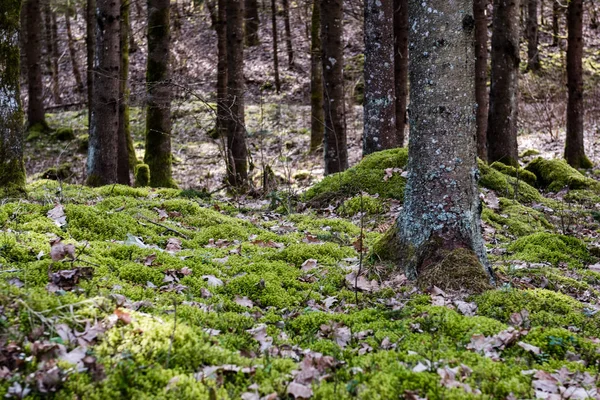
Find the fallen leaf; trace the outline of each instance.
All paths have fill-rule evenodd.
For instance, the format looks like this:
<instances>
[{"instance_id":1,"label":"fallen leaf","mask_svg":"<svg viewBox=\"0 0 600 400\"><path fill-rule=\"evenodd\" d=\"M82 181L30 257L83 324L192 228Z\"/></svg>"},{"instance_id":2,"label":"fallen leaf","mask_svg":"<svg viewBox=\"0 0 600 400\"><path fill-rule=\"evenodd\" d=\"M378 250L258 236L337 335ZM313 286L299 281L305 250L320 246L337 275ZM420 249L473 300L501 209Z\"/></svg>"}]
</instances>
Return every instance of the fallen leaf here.
<instances>
[{"instance_id":1,"label":"fallen leaf","mask_svg":"<svg viewBox=\"0 0 600 400\"><path fill-rule=\"evenodd\" d=\"M292 396L296 399L308 399L313 396L313 391L311 387L307 385L303 385L295 382L291 382L288 386L286 392L287 394Z\"/></svg>"},{"instance_id":2,"label":"fallen leaf","mask_svg":"<svg viewBox=\"0 0 600 400\"><path fill-rule=\"evenodd\" d=\"M219 287L224 285L224 282L220 279L216 277L213 275L203 275L202 277L206 282L207 280L208 285L212 287Z\"/></svg>"},{"instance_id":3,"label":"fallen leaf","mask_svg":"<svg viewBox=\"0 0 600 400\"><path fill-rule=\"evenodd\" d=\"M165 249L167 252L174 253L181 251L182 247L181 246L181 240L177 238L169 238L166 245Z\"/></svg>"},{"instance_id":4,"label":"fallen leaf","mask_svg":"<svg viewBox=\"0 0 600 400\"><path fill-rule=\"evenodd\" d=\"M537 355L541 354L541 349L538 347L521 341L516 344L525 350L534 354Z\"/></svg>"},{"instance_id":5,"label":"fallen leaf","mask_svg":"<svg viewBox=\"0 0 600 400\"><path fill-rule=\"evenodd\" d=\"M243 297L236 295L234 301L236 303L241 306L251 308L254 306L253 302L247 297L245 296Z\"/></svg>"},{"instance_id":6,"label":"fallen leaf","mask_svg":"<svg viewBox=\"0 0 600 400\"><path fill-rule=\"evenodd\" d=\"M315 259L307 259L301 266L301 270L304 272L308 272L316 268L318 264L318 261Z\"/></svg>"},{"instance_id":7,"label":"fallen leaf","mask_svg":"<svg viewBox=\"0 0 600 400\"><path fill-rule=\"evenodd\" d=\"M57 204L54 208L48 211L47 216L49 218L53 220L55 224L59 227L66 225L66 217L63 206L61 204Z\"/></svg>"},{"instance_id":8,"label":"fallen leaf","mask_svg":"<svg viewBox=\"0 0 600 400\"><path fill-rule=\"evenodd\" d=\"M118 319L118 320L122 321L126 325L131 323L132 321L131 315L128 313L120 309L116 309L114 312L114 313Z\"/></svg>"}]
</instances>

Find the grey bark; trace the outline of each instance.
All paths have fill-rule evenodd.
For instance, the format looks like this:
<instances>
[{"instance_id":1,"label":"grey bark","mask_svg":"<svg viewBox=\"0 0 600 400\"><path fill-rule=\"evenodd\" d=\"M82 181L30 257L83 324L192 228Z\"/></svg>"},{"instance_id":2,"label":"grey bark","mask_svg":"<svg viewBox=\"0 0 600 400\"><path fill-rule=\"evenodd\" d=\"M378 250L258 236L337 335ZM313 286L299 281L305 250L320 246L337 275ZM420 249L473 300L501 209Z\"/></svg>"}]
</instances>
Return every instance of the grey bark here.
<instances>
[{"instance_id":1,"label":"grey bark","mask_svg":"<svg viewBox=\"0 0 600 400\"><path fill-rule=\"evenodd\" d=\"M311 20L311 137L310 152L314 152L322 148L324 136L324 117L323 102L323 75L321 57L321 34L320 25L321 21L320 10L320 0L313 0L313 6Z\"/></svg>"},{"instance_id":2,"label":"grey bark","mask_svg":"<svg viewBox=\"0 0 600 400\"><path fill-rule=\"evenodd\" d=\"M476 121L477 129L477 142L478 156L483 160L487 160L487 143L486 136L488 117L488 105L489 96L487 88L488 72L488 31L486 11L488 0L474 0L473 10L475 21L475 52L476 56L475 69L476 73L475 82L475 93L477 105Z\"/></svg>"},{"instance_id":3,"label":"grey bark","mask_svg":"<svg viewBox=\"0 0 600 400\"><path fill-rule=\"evenodd\" d=\"M294 58L294 53L293 49L291 28L290 19L290 13L289 0L282 0L283 11L284 21L284 25L285 37L288 60L288 67L292 69Z\"/></svg>"},{"instance_id":4,"label":"grey bark","mask_svg":"<svg viewBox=\"0 0 600 400\"><path fill-rule=\"evenodd\" d=\"M45 35L46 55L46 67L51 76L50 81L52 96L54 103L58 105L62 103L62 100L60 95L58 59L59 58L58 49L56 14L51 9L50 2L46 0L43 7Z\"/></svg>"},{"instance_id":5,"label":"grey bark","mask_svg":"<svg viewBox=\"0 0 600 400\"><path fill-rule=\"evenodd\" d=\"M27 112L28 124L29 128L37 126L38 129L47 130L48 126L45 120L45 109L43 99L42 66L42 56L41 58L42 46L41 28L42 24L41 3L39 0L27 0L25 4L26 20L26 41L25 56L27 65L28 101L28 108Z\"/></svg>"},{"instance_id":6,"label":"grey bark","mask_svg":"<svg viewBox=\"0 0 600 400\"><path fill-rule=\"evenodd\" d=\"M244 8L245 14L245 41L247 46L257 46L260 42L259 33L260 21L258 9L258 0L245 0Z\"/></svg>"},{"instance_id":7,"label":"grey bark","mask_svg":"<svg viewBox=\"0 0 600 400\"><path fill-rule=\"evenodd\" d=\"M396 113L395 117L396 125L396 142L399 147L404 146L407 117L408 85L408 41L409 31L408 0L394 0L394 60L395 82L395 103Z\"/></svg>"},{"instance_id":8,"label":"grey bark","mask_svg":"<svg viewBox=\"0 0 600 400\"><path fill-rule=\"evenodd\" d=\"M528 57L527 64L527 69L535 73L539 71L541 67L538 45L539 38L538 37L538 0L527 0L527 17L526 24L527 50Z\"/></svg>"},{"instance_id":9,"label":"grey bark","mask_svg":"<svg viewBox=\"0 0 600 400\"><path fill-rule=\"evenodd\" d=\"M87 0L86 5L86 48L87 52L86 57L87 67L86 69L87 85L88 121L88 128L91 132L91 114L93 106L94 66L95 42L95 16L96 0Z\"/></svg>"},{"instance_id":10,"label":"grey bark","mask_svg":"<svg viewBox=\"0 0 600 400\"><path fill-rule=\"evenodd\" d=\"M67 41L72 67L73 75L75 79L77 92L83 96L84 88L79 66L77 60L77 53L75 44L72 32L70 20L70 7L69 2L67 2L68 8L65 14L65 21L67 36Z\"/></svg>"},{"instance_id":11,"label":"grey bark","mask_svg":"<svg viewBox=\"0 0 600 400\"><path fill-rule=\"evenodd\" d=\"M275 82L276 91L278 94L281 90L281 86L279 74L278 44L277 14L276 0L271 0L272 27L273 53L274 80Z\"/></svg>"}]
</instances>

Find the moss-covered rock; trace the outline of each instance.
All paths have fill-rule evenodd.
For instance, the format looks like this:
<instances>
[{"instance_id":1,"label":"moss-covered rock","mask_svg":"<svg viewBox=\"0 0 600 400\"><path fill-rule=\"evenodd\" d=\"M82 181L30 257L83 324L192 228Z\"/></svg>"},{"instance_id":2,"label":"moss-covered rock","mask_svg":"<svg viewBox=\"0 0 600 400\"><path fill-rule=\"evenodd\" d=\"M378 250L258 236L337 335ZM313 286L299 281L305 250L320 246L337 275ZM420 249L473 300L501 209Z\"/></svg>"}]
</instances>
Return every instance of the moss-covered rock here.
<instances>
[{"instance_id":1,"label":"moss-covered rock","mask_svg":"<svg viewBox=\"0 0 600 400\"><path fill-rule=\"evenodd\" d=\"M538 263L541 262L547 262L556 265L562 262L574 267L580 267L584 263L592 260L585 244L580 240L573 237L556 234L539 232L528 236L522 237L508 245L508 250L514 253L512 257L519 260Z\"/></svg>"},{"instance_id":2,"label":"moss-covered rock","mask_svg":"<svg viewBox=\"0 0 600 400\"><path fill-rule=\"evenodd\" d=\"M367 196L355 196L345 201L338 209L338 213L345 216L353 216L361 212L367 215L376 215L384 213L384 205L382 201L379 197Z\"/></svg>"},{"instance_id":3,"label":"moss-covered rock","mask_svg":"<svg viewBox=\"0 0 600 400\"><path fill-rule=\"evenodd\" d=\"M137 164L134 169L135 181L135 185L138 187L145 187L149 186L150 180L150 170L148 164Z\"/></svg>"},{"instance_id":4,"label":"moss-covered rock","mask_svg":"<svg viewBox=\"0 0 600 400\"><path fill-rule=\"evenodd\" d=\"M556 159L546 159L539 157L532 161L526 166L526 170L536 174L538 186L556 192L564 188L573 189L580 189L589 188L600 189L600 184L594 180L583 175L578 171L567 164L564 160Z\"/></svg>"},{"instance_id":5,"label":"moss-covered rock","mask_svg":"<svg viewBox=\"0 0 600 400\"><path fill-rule=\"evenodd\" d=\"M70 163L63 163L57 167L53 167L48 169L41 174L41 178L46 179L52 180L63 181L67 179L72 176L72 167Z\"/></svg>"},{"instance_id":6,"label":"moss-covered rock","mask_svg":"<svg viewBox=\"0 0 600 400\"><path fill-rule=\"evenodd\" d=\"M496 191L500 197L501 196L509 198L517 198L519 202L529 203L534 202L542 202L543 198L539 191L522 180L518 180L514 177L503 173L487 165L484 161L478 160L478 167L481 173L479 184L484 187Z\"/></svg>"},{"instance_id":7,"label":"moss-covered rock","mask_svg":"<svg viewBox=\"0 0 600 400\"><path fill-rule=\"evenodd\" d=\"M482 220L495 228L500 233L507 231L511 234L517 236L523 236L542 231L555 231L554 227L546 218L543 213L512 200L504 198L499 198L499 210L495 211L489 208L485 207L482 212Z\"/></svg>"},{"instance_id":8,"label":"moss-covered rock","mask_svg":"<svg viewBox=\"0 0 600 400\"><path fill-rule=\"evenodd\" d=\"M514 166L510 166L497 161L489 166L501 172L506 175L514 177L524 181L530 185L535 186L537 178L535 174L523 168L515 168Z\"/></svg>"},{"instance_id":9,"label":"moss-covered rock","mask_svg":"<svg viewBox=\"0 0 600 400\"><path fill-rule=\"evenodd\" d=\"M69 127L60 127L53 132L52 137L54 140L61 141L68 141L76 139L73 129Z\"/></svg>"}]
</instances>

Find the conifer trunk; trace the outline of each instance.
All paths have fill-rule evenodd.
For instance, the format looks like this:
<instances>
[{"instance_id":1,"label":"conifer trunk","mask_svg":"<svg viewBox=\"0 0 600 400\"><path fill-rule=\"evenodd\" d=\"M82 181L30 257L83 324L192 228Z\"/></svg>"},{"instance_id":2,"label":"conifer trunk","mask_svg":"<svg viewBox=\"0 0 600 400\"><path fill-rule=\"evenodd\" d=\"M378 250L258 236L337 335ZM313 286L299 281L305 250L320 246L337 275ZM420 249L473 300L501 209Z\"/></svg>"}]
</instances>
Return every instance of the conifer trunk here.
<instances>
[{"instance_id":1,"label":"conifer trunk","mask_svg":"<svg viewBox=\"0 0 600 400\"><path fill-rule=\"evenodd\" d=\"M294 60L294 53L293 49L291 28L290 19L290 13L289 0L282 0L284 21L284 27L286 38L286 45L288 61L288 67L292 68Z\"/></svg>"},{"instance_id":2,"label":"conifer trunk","mask_svg":"<svg viewBox=\"0 0 600 400\"><path fill-rule=\"evenodd\" d=\"M87 81L88 125L88 129L91 133L91 115L93 107L94 67L95 41L95 16L96 0L87 0L86 5L86 45L87 55L86 53L87 69L86 73Z\"/></svg>"},{"instance_id":3,"label":"conifer trunk","mask_svg":"<svg viewBox=\"0 0 600 400\"><path fill-rule=\"evenodd\" d=\"M527 10L526 33L528 44L528 50L527 52L528 56L527 69L535 73L539 72L541 66L538 48L538 0L527 0Z\"/></svg>"},{"instance_id":4,"label":"conifer trunk","mask_svg":"<svg viewBox=\"0 0 600 400\"><path fill-rule=\"evenodd\" d=\"M277 15L277 9L276 0L271 0L272 27L273 49L273 55L274 77L275 85L277 94L281 92L281 88L279 73L278 47L278 42Z\"/></svg>"},{"instance_id":5,"label":"conifer trunk","mask_svg":"<svg viewBox=\"0 0 600 400\"><path fill-rule=\"evenodd\" d=\"M50 84L53 102L58 105L62 103L62 99L60 94L58 60L58 45L57 36L56 15L51 9L49 0L46 0L43 5L46 52L46 65L47 69L50 74Z\"/></svg>"},{"instance_id":6,"label":"conifer trunk","mask_svg":"<svg viewBox=\"0 0 600 400\"><path fill-rule=\"evenodd\" d=\"M409 31L408 0L394 0L394 61L395 83L395 101L396 141L397 146L401 147L404 145L406 124L408 93L408 41Z\"/></svg>"},{"instance_id":7,"label":"conifer trunk","mask_svg":"<svg viewBox=\"0 0 600 400\"><path fill-rule=\"evenodd\" d=\"M131 185L130 173L137 162L130 132L129 109L129 90L128 86L129 58L129 40L130 32L129 27L130 5L130 0L121 0L120 39L120 69L119 92L119 121L117 167L118 183L126 185Z\"/></svg>"},{"instance_id":8,"label":"conifer trunk","mask_svg":"<svg viewBox=\"0 0 600 400\"><path fill-rule=\"evenodd\" d=\"M217 32L217 51L218 55L217 62L217 110L216 133L219 138L225 138L227 134L228 109L227 106L227 46L226 23L226 0L218 0L218 7L215 27Z\"/></svg>"},{"instance_id":9,"label":"conifer trunk","mask_svg":"<svg viewBox=\"0 0 600 400\"><path fill-rule=\"evenodd\" d=\"M559 0L553 0L552 7L552 31L553 35L552 46L558 46L559 42L560 25L560 13L561 9L560 5Z\"/></svg>"},{"instance_id":10,"label":"conifer trunk","mask_svg":"<svg viewBox=\"0 0 600 400\"><path fill-rule=\"evenodd\" d=\"M313 0L313 4L311 20L311 134L310 153L314 152L323 147L324 129L324 119L325 119L323 107L323 75L321 57L321 40L320 25L321 21L320 10L320 0Z\"/></svg>"},{"instance_id":11,"label":"conifer trunk","mask_svg":"<svg viewBox=\"0 0 600 400\"><path fill-rule=\"evenodd\" d=\"M260 43L259 33L260 21L258 9L258 0L245 0L245 38L246 46L250 47L259 45Z\"/></svg>"},{"instance_id":12,"label":"conifer trunk","mask_svg":"<svg viewBox=\"0 0 600 400\"><path fill-rule=\"evenodd\" d=\"M488 0L474 0L473 10L475 21L475 53L476 57L475 66L476 75L475 80L475 93L477 105L476 119L477 133L477 148L478 157L487 162L487 143L486 136L488 117L488 103L489 97L487 89L488 69L488 32L486 11Z\"/></svg>"},{"instance_id":13,"label":"conifer trunk","mask_svg":"<svg viewBox=\"0 0 600 400\"><path fill-rule=\"evenodd\" d=\"M72 67L73 75L75 79L77 92L81 95L85 94L84 93L84 88L79 66L77 60L77 53L73 36L71 27L70 18L70 5L67 1L68 8L65 14L65 21L67 36L67 41Z\"/></svg>"},{"instance_id":14,"label":"conifer trunk","mask_svg":"<svg viewBox=\"0 0 600 400\"><path fill-rule=\"evenodd\" d=\"M27 115L29 128L45 131L49 129L45 119L45 111L43 95L42 68L42 59L41 55L42 43L41 32L40 28L42 25L41 2L38 0L27 0L25 4L26 20L26 42L25 55L27 66L28 100L28 106Z\"/></svg>"}]
</instances>

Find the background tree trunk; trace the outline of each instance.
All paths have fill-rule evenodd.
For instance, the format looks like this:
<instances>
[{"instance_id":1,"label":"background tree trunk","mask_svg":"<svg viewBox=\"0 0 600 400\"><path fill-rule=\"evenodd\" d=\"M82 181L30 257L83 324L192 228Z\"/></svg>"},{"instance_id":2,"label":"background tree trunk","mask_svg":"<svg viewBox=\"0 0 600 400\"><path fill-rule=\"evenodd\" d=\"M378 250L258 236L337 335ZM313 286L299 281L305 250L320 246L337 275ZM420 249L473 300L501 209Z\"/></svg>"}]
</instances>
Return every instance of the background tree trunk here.
<instances>
[{"instance_id":1,"label":"background tree trunk","mask_svg":"<svg viewBox=\"0 0 600 400\"><path fill-rule=\"evenodd\" d=\"M87 91L88 113L88 123L89 131L91 134L91 116L93 105L94 70L95 40L95 16L96 0L87 0L86 7L86 38L87 60Z\"/></svg>"},{"instance_id":2,"label":"background tree trunk","mask_svg":"<svg viewBox=\"0 0 600 400\"><path fill-rule=\"evenodd\" d=\"M286 43L288 62L288 67L291 68L293 67L294 55L292 40L291 28L290 21L290 15L289 0L282 0L284 21L284 26L286 38Z\"/></svg>"},{"instance_id":3,"label":"background tree trunk","mask_svg":"<svg viewBox=\"0 0 600 400\"><path fill-rule=\"evenodd\" d=\"M230 116L228 123L227 146L227 167L228 183L232 186L244 190L248 186L247 161L248 157L245 136L244 99L244 81L243 70L244 62L243 51L244 47L243 28L243 4L238 0L227 0L226 12L227 16L227 54L228 76L228 105Z\"/></svg>"},{"instance_id":4,"label":"background tree trunk","mask_svg":"<svg viewBox=\"0 0 600 400\"><path fill-rule=\"evenodd\" d=\"M73 75L75 79L77 92L81 95L85 94L84 93L84 88L82 80L79 66L77 60L77 53L73 36L71 26L70 19L70 15L71 9L70 2L67 2L68 7L65 13L65 21L67 36L67 42L72 65Z\"/></svg>"},{"instance_id":5,"label":"background tree trunk","mask_svg":"<svg viewBox=\"0 0 600 400\"><path fill-rule=\"evenodd\" d=\"M218 0L218 6L216 22L218 62L217 60L217 112L216 133L219 138L225 138L227 134L227 122L229 118L229 111L227 107L227 45L226 22L226 0Z\"/></svg>"},{"instance_id":6,"label":"background tree trunk","mask_svg":"<svg viewBox=\"0 0 600 400\"><path fill-rule=\"evenodd\" d=\"M0 26L0 65L4 66L0 70L0 193L3 197L25 192L26 179L23 158L23 116L21 105L19 81L20 77L20 48L19 44L21 0L1 0L0 5L0 15L3 22Z\"/></svg>"},{"instance_id":7,"label":"background tree trunk","mask_svg":"<svg viewBox=\"0 0 600 400\"><path fill-rule=\"evenodd\" d=\"M112 0L97 0L96 7L95 51L94 72L95 77L93 95L93 106L91 116L87 168L87 185L98 186L117 183L117 162L119 115L118 111L119 97L119 60L120 2Z\"/></svg>"},{"instance_id":8,"label":"background tree trunk","mask_svg":"<svg viewBox=\"0 0 600 400\"><path fill-rule=\"evenodd\" d=\"M394 60L395 82L395 102L396 140L397 146L402 147L404 144L405 136L408 94L408 41L409 31L408 0L394 0Z\"/></svg>"},{"instance_id":9,"label":"background tree trunk","mask_svg":"<svg viewBox=\"0 0 600 400\"><path fill-rule=\"evenodd\" d=\"M393 0L365 0L364 17L365 54L364 77L365 84L364 99L364 120L363 143L363 156L382 150L397 147L396 127L394 49L394 19Z\"/></svg>"},{"instance_id":10,"label":"background tree trunk","mask_svg":"<svg viewBox=\"0 0 600 400\"><path fill-rule=\"evenodd\" d=\"M348 166L348 160L345 118L343 66L344 62L343 55L343 4L342 0L321 0L321 34L322 52L324 96L325 131L324 148L325 170L326 175L346 170Z\"/></svg>"},{"instance_id":11,"label":"background tree trunk","mask_svg":"<svg viewBox=\"0 0 600 400\"><path fill-rule=\"evenodd\" d=\"M245 40L246 46L252 47L260 44L259 30L260 24L258 0L245 0L244 7L245 5Z\"/></svg>"},{"instance_id":12,"label":"background tree trunk","mask_svg":"<svg viewBox=\"0 0 600 400\"><path fill-rule=\"evenodd\" d=\"M488 68L488 30L486 13L488 0L474 0L473 8L475 21L475 53L476 57L475 66L475 93L477 105L476 121L477 131L477 149L478 157L487 161L487 144L486 137L488 117L488 104L489 96L487 88Z\"/></svg>"},{"instance_id":13,"label":"background tree trunk","mask_svg":"<svg viewBox=\"0 0 600 400\"><path fill-rule=\"evenodd\" d=\"M120 69L119 92L119 118L117 175L119 184L131 185L130 172L137 162L130 132L129 109L129 90L128 85L129 63L129 39L130 33L129 28L130 0L121 0L120 39Z\"/></svg>"},{"instance_id":14,"label":"background tree trunk","mask_svg":"<svg viewBox=\"0 0 600 400\"><path fill-rule=\"evenodd\" d=\"M493 30L491 48L491 77L490 100L487 134L488 162L500 161L508 165L518 166L518 154L517 131L518 93L518 69L520 60L519 53L519 0L494 0Z\"/></svg>"},{"instance_id":15,"label":"background tree trunk","mask_svg":"<svg viewBox=\"0 0 600 400\"><path fill-rule=\"evenodd\" d=\"M472 172L476 169L475 112L475 78L474 29L475 21L472 15L472 0L462 0L451 2L444 0L431 1L426 4L438 13L428 13L419 0L409 0L411 35L410 62L410 127L408 177L403 211L398 226L400 249L400 259L408 276L415 277L427 272L434 265L442 262L446 255L458 249L466 249L475 253L482 264L487 265L486 254L480 226L480 206L476 175ZM442 279L452 276L453 270L443 271Z\"/></svg>"},{"instance_id":16,"label":"background tree trunk","mask_svg":"<svg viewBox=\"0 0 600 400\"><path fill-rule=\"evenodd\" d=\"M276 0L271 0L272 26L273 48L274 77L276 90L277 93L280 93L281 89L280 79L279 74L278 49L278 42L277 15L277 11Z\"/></svg>"},{"instance_id":17,"label":"background tree trunk","mask_svg":"<svg viewBox=\"0 0 600 400\"><path fill-rule=\"evenodd\" d=\"M552 11L552 29L553 35L552 46L559 46L560 22L560 18L561 8L559 0L553 0Z\"/></svg>"},{"instance_id":18,"label":"background tree trunk","mask_svg":"<svg viewBox=\"0 0 600 400\"><path fill-rule=\"evenodd\" d=\"M46 0L43 5L45 35L46 53L46 66L51 78L50 79L50 83L53 102L58 106L62 103L60 92L58 69L58 45L56 19L56 15L51 9L49 0Z\"/></svg>"},{"instance_id":19,"label":"background tree trunk","mask_svg":"<svg viewBox=\"0 0 600 400\"><path fill-rule=\"evenodd\" d=\"M311 134L310 153L314 152L322 148L324 136L324 119L325 119L323 107L323 76L321 56L321 33L320 26L321 22L320 9L320 0L313 0L313 5L311 21Z\"/></svg>"},{"instance_id":20,"label":"background tree trunk","mask_svg":"<svg viewBox=\"0 0 600 400\"><path fill-rule=\"evenodd\" d=\"M148 16L148 56L146 77L147 93L146 139L144 163L148 165L150 170L150 187L176 187L172 177L171 130L171 113L170 60L170 0L147 0Z\"/></svg>"},{"instance_id":21,"label":"background tree trunk","mask_svg":"<svg viewBox=\"0 0 600 400\"><path fill-rule=\"evenodd\" d=\"M584 145L584 115L583 92L583 70L582 63L584 43L583 38L583 0L570 0L568 4L567 16L568 34L567 65L568 92L567 115L567 127L565 151L565 158L570 165L575 168L591 168L592 164L585 154Z\"/></svg>"},{"instance_id":22,"label":"background tree trunk","mask_svg":"<svg viewBox=\"0 0 600 400\"><path fill-rule=\"evenodd\" d=\"M41 51L42 47L41 28L42 24L41 3L39 0L27 0L25 4L26 20L27 25L26 32L26 43L25 54L27 62L28 102L28 109L27 113L28 121L28 128L38 130L47 131L49 128L45 120L45 111L43 99L42 64L42 56Z\"/></svg>"},{"instance_id":23,"label":"background tree trunk","mask_svg":"<svg viewBox=\"0 0 600 400\"><path fill-rule=\"evenodd\" d=\"M527 69L535 73L539 71L541 66L538 47L538 0L527 0L527 10L526 33L528 44L528 52Z\"/></svg>"}]
</instances>

